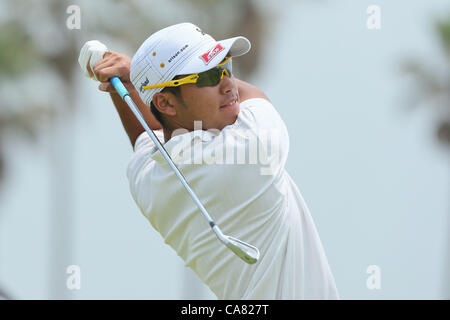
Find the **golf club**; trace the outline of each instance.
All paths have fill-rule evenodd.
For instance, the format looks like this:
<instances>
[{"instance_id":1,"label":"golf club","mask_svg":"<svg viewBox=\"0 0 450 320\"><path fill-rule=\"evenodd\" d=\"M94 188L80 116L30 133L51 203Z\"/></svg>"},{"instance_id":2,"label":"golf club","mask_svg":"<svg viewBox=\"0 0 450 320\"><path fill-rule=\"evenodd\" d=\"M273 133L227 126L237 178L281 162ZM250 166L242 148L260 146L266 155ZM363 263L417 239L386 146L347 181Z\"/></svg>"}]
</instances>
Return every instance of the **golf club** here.
<instances>
[{"instance_id":1,"label":"golf club","mask_svg":"<svg viewBox=\"0 0 450 320\"><path fill-rule=\"evenodd\" d=\"M240 240L223 234L219 228L212 219L196 195L190 187L182 174L176 166L167 152L154 133L146 122L140 111L131 98L127 90L119 78L115 76L109 79L109 80L121 98L125 101L146 131L166 160L174 171L200 210L208 221L212 229L220 241L233 252L244 261L249 264L253 264L256 263L259 257L259 250L255 247Z\"/></svg>"}]
</instances>

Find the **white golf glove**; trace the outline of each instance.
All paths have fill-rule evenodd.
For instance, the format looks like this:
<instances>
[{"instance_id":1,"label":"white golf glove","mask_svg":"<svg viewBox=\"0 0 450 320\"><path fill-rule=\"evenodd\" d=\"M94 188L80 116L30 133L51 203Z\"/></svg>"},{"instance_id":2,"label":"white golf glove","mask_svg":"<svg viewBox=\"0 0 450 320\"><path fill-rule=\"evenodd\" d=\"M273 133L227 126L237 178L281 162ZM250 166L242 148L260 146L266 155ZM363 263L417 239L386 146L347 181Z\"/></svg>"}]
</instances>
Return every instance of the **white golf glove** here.
<instances>
[{"instance_id":1,"label":"white golf glove","mask_svg":"<svg viewBox=\"0 0 450 320\"><path fill-rule=\"evenodd\" d=\"M89 74L87 67L87 64L89 60L89 66L93 74L93 67L97 62L101 60L108 49L104 44L97 40L92 40L86 42L80 50L80 54L78 60L80 66L86 77L93 78ZM98 81L94 73L93 79Z\"/></svg>"}]
</instances>

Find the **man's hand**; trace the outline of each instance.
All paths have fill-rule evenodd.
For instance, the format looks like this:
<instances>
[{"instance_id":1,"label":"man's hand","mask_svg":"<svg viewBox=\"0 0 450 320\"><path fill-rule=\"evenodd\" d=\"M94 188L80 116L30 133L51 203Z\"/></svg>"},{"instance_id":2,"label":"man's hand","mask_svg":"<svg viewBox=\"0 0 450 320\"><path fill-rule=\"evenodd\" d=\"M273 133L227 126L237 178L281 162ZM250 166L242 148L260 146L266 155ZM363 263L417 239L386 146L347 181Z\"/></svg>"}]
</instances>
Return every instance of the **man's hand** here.
<instances>
[{"instance_id":1,"label":"man's hand","mask_svg":"<svg viewBox=\"0 0 450 320\"><path fill-rule=\"evenodd\" d=\"M93 71L89 67L89 61L87 67L90 76L93 76L101 82L98 87L100 91L109 92L114 103L132 144L133 146L137 136L145 130L143 128L139 123L133 114L130 112L128 107L118 95L113 85L108 81L111 77L116 76L120 78L122 82L129 92L131 97L135 102L149 125L153 130L161 128L161 124L157 121L151 113L150 108L143 103L138 93L133 85L130 81L130 68L131 58L127 55L112 51L107 51L104 55L102 59L93 65Z\"/></svg>"},{"instance_id":2,"label":"man's hand","mask_svg":"<svg viewBox=\"0 0 450 320\"><path fill-rule=\"evenodd\" d=\"M116 92L112 84L108 80L114 76L118 76L129 92L130 91L135 91L134 87L130 81L130 68L131 58L124 54L112 51L107 51L104 55L102 60L99 61L93 65L93 71L89 66L89 61L87 67L90 77L95 76L101 82L98 88L102 91L107 92L114 93Z\"/></svg>"},{"instance_id":3,"label":"man's hand","mask_svg":"<svg viewBox=\"0 0 450 320\"><path fill-rule=\"evenodd\" d=\"M96 80L98 79L94 78L92 72L88 72L93 68L93 65L102 59L105 53L108 49L106 45L97 40L90 40L85 43L81 49L78 59L78 62L82 70L86 77L90 77Z\"/></svg>"},{"instance_id":4,"label":"man's hand","mask_svg":"<svg viewBox=\"0 0 450 320\"><path fill-rule=\"evenodd\" d=\"M92 40L85 43L80 51L78 61L83 72L88 77L100 81L99 90L110 93L112 101L115 106L125 130L133 147L137 137L145 130L127 105L117 93L114 87L108 80L114 76L118 76L127 89L131 97L138 107L145 120L152 130L161 129L161 125L156 119L150 111L149 106L145 105L140 98L139 94L130 81L130 68L131 58L127 55L112 51L108 51L106 46L97 40Z\"/></svg>"}]
</instances>

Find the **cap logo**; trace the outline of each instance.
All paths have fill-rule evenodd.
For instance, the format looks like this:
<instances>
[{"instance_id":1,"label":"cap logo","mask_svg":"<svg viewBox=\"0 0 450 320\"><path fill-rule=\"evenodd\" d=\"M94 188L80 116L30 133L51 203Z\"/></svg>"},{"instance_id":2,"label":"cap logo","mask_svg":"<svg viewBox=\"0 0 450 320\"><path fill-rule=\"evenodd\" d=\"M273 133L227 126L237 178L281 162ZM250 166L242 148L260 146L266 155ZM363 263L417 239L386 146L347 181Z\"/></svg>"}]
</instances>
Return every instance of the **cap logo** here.
<instances>
[{"instance_id":1,"label":"cap logo","mask_svg":"<svg viewBox=\"0 0 450 320\"><path fill-rule=\"evenodd\" d=\"M223 50L224 50L224 46L223 48L220 43L215 46L215 47L199 57L206 63L204 64L209 64L209 62Z\"/></svg>"},{"instance_id":2,"label":"cap logo","mask_svg":"<svg viewBox=\"0 0 450 320\"><path fill-rule=\"evenodd\" d=\"M142 87L147 85L149 84L149 80L146 76L146 80L145 81L141 83L140 90L141 93L143 93L143 89Z\"/></svg>"},{"instance_id":3,"label":"cap logo","mask_svg":"<svg viewBox=\"0 0 450 320\"><path fill-rule=\"evenodd\" d=\"M187 44L185 45L181 48L168 59L168 63L170 63L181 53L187 48L188 48L189 45Z\"/></svg>"},{"instance_id":4,"label":"cap logo","mask_svg":"<svg viewBox=\"0 0 450 320\"><path fill-rule=\"evenodd\" d=\"M200 28L196 28L196 31L200 32L202 35L206 35L205 34Z\"/></svg>"}]
</instances>

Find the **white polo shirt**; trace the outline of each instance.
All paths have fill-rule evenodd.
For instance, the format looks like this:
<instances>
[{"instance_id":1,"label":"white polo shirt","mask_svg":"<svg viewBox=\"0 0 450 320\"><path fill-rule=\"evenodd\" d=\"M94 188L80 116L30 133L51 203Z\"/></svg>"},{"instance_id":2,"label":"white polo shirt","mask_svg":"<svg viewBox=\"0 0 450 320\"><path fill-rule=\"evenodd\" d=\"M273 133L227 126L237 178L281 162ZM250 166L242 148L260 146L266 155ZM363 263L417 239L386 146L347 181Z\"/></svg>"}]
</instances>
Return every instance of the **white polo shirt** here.
<instances>
[{"instance_id":1,"label":"white polo shirt","mask_svg":"<svg viewBox=\"0 0 450 320\"><path fill-rule=\"evenodd\" d=\"M224 234L232 236L255 246L260 250L260 259L253 265L246 264L220 242L186 190L146 132L142 133L136 141L133 154L127 172L132 196L143 214L169 245L214 293L218 299L338 299L338 292L322 244L307 206L297 187L285 169L289 148L289 138L286 126L270 101L260 98L253 98L241 103L238 117L235 123L215 132L199 130L184 133L173 137L165 143L162 132L154 131L210 215Z\"/></svg>"}]
</instances>

